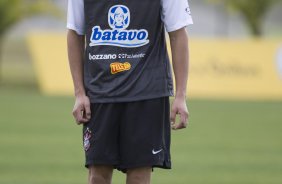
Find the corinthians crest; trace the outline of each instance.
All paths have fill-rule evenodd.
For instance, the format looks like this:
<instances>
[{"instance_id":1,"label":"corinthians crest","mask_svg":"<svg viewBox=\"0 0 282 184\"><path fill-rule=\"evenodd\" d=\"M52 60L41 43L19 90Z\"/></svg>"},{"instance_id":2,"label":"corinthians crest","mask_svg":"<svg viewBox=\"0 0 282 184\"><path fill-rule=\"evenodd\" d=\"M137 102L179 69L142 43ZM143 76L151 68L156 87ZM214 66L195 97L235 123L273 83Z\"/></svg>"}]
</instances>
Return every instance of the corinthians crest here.
<instances>
[{"instance_id":1,"label":"corinthians crest","mask_svg":"<svg viewBox=\"0 0 282 184\"><path fill-rule=\"evenodd\" d=\"M88 127L84 133L83 138L83 142L84 150L87 151L88 151L91 145L90 140L91 136L92 138L92 133Z\"/></svg>"},{"instance_id":2,"label":"corinthians crest","mask_svg":"<svg viewBox=\"0 0 282 184\"><path fill-rule=\"evenodd\" d=\"M143 46L149 43L148 36L148 31L145 29L135 30L137 29L127 30L130 24L131 19L131 17L129 8L123 5L115 5L110 8L108 14L108 23L111 29L108 29L102 30L100 26L94 26L92 29L92 34L90 38L90 47L95 46L104 45L122 47L126 47L130 48L139 47Z\"/></svg>"}]
</instances>

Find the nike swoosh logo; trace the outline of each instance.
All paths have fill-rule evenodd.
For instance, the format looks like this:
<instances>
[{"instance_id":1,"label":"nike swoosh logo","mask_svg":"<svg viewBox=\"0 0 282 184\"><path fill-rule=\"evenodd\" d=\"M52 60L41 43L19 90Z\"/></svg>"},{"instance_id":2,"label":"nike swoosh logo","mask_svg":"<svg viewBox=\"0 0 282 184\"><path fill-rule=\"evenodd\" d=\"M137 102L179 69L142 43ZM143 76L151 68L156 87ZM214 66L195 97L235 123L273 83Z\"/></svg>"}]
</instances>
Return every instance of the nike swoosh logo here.
<instances>
[{"instance_id":1,"label":"nike swoosh logo","mask_svg":"<svg viewBox=\"0 0 282 184\"><path fill-rule=\"evenodd\" d=\"M161 152L163 150L161 149L157 151L156 152L153 148L152 153L153 154L155 155Z\"/></svg>"}]
</instances>

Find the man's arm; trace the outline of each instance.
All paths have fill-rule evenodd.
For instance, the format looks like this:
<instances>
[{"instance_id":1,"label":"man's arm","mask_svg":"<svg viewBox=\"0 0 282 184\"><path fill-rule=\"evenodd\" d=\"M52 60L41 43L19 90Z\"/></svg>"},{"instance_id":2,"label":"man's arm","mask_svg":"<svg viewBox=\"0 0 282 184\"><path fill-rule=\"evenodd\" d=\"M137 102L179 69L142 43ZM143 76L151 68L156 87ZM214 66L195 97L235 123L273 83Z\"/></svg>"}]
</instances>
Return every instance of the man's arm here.
<instances>
[{"instance_id":1,"label":"man's arm","mask_svg":"<svg viewBox=\"0 0 282 184\"><path fill-rule=\"evenodd\" d=\"M173 129L179 129L186 128L186 127L188 123L188 117L189 115L186 103L186 93L188 77L189 60L188 41L188 36L185 28L182 28L182 29L175 31L169 33L170 41L171 45L172 57L173 68L176 82L176 89L175 98L172 106L171 113L170 117ZM180 122L176 124L176 114L180 114Z\"/></svg>"},{"instance_id":2,"label":"man's arm","mask_svg":"<svg viewBox=\"0 0 282 184\"><path fill-rule=\"evenodd\" d=\"M73 110L73 115L75 119L78 124L85 123L89 121L91 117L90 104L89 98L86 95L83 80L83 65L85 45L85 36L81 36L76 33L76 32L72 30L68 30L67 40L68 50L68 55L70 68L74 85L75 95L76 98L75 103Z\"/></svg>"}]
</instances>

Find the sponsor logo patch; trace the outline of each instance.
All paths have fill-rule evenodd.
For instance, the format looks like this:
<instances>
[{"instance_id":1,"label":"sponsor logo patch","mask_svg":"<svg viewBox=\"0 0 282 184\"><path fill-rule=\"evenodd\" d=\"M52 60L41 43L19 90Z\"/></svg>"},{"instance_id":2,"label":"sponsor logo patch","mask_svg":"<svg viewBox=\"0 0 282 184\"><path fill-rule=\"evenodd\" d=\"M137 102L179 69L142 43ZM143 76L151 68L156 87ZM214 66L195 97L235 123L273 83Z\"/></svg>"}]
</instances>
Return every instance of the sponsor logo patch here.
<instances>
[{"instance_id":1,"label":"sponsor logo patch","mask_svg":"<svg viewBox=\"0 0 282 184\"><path fill-rule=\"evenodd\" d=\"M111 70L111 74L116 74L121 72L130 70L131 68L131 64L128 62L123 63L117 62L113 62L115 63L111 63L110 66Z\"/></svg>"},{"instance_id":2,"label":"sponsor logo patch","mask_svg":"<svg viewBox=\"0 0 282 184\"><path fill-rule=\"evenodd\" d=\"M92 34L90 38L90 46L95 46L104 45L130 48L139 47L143 46L149 43L148 36L148 31L145 29L139 29L141 30L133 29L129 30L125 29L130 25L130 12L129 8L123 5L115 5L110 8L108 14L108 23L111 29L108 29L102 30L100 26L94 26L92 29Z\"/></svg>"}]
</instances>

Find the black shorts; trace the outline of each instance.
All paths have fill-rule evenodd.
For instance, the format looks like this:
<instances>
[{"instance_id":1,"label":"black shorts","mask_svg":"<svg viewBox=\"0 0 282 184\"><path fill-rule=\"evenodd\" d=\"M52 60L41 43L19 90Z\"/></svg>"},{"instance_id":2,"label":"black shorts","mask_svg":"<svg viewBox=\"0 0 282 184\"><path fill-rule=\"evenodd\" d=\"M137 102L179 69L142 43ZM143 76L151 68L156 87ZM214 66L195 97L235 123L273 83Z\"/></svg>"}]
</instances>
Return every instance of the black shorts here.
<instances>
[{"instance_id":1,"label":"black shorts","mask_svg":"<svg viewBox=\"0 0 282 184\"><path fill-rule=\"evenodd\" d=\"M120 170L125 171L130 168L149 167L156 167L168 169L171 169L170 152L170 122L169 118L170 110L169 97L164 97L155 99L132 102L120 103L95 103L91 104L92 117L89 123L85 124L83 128L83 141L86 159L85 166L88 167L94 165L110 165Z\"/></svg>"}]
</instances>

